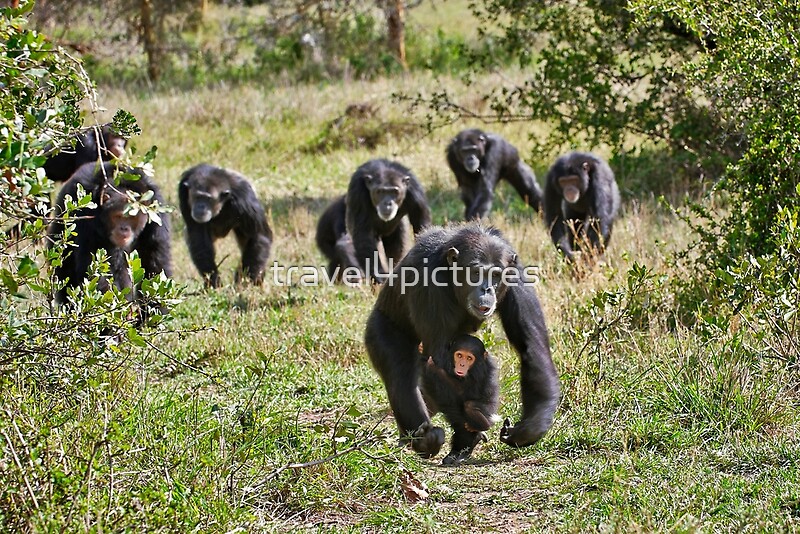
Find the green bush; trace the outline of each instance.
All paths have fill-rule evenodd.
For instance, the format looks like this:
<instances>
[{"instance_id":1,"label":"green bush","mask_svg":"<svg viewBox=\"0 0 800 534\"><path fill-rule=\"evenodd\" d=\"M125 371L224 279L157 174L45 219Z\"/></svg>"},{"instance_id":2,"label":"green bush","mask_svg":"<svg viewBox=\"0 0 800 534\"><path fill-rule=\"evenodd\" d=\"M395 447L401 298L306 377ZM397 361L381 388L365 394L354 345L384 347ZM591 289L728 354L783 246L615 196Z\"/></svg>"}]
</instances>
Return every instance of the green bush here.
<instances>
[{"instance_id":1,"label":"green bush","mask_svg":"<svg viewBox=\"0 0 800 534\"><path fill-rule=\"evenodd\" d=\"M570 5L548 2L512 3L496 0L474 7L477 16L502 28L496 41L531 71L525 83L495 90L491 106L500 119L530 117L553 124L537 142L544 153L571 147L610 146L624 175L651 168L654 157L671 161L645 178L624 181L623 187L635 193L664 192L664 168L684 176L676 182L690 184L707 177L714 186L712 201L695 203L686 219L697 232L698 240L684 254L693 264L691 279L680 285L680 301L692 308L711 306L730 295L731 280L716 276L753 255L762 258L776 255L787 243L778 241L781 209L787 210L790 218L800 210L797 191L800 177L800 92L796 90L800 57L797 3L788 0L750 1L734 5L702 4L688 1L640 0L613 3L588 1ZM438 95L430 104L446 113L453 109L447 95ZM492 60L486 56L476 57L484 64Z\"/></svg>"},{"instance_id":2,"label":"green bush","mask_svg":"<svg viewBox=\"0 0 800 534\"><path fill-rule=\"evenodd\" d=\"M108 402L127 387L130 361L151 341L135 327L137 312L125 297L129 289L99 291L99 282L109 269L105 251L98 251L85 284L69 291L70 306L55 307L52 296L65 283L52 277L52 270L61 260L62 254L72 243L74 223L67 224L63 235L44 245L44 237L51 185L40 168L47 154L74 134L83 123L82 103L86 101L96 110L96 95L81 66L42 35L27 28L26 17L33 3L25 3L19 8L0 8L0 37L5 45L0 57L0 166L4 172L0 196L0 298L0 464L4 476L0 489L0 524L12 531L28 530L46 505L63 506L53 521L68 529L80 506L66 505L83 486L88 472L99 467L98 450L115 434L96 416L109 410ZM177 292L174 282L162 276L147 281L137 255L131 257L131 272L143 300L174 305ZM122 111L114 119L119 132L135 130L134 119ZM91 203L91 197L81 195L67 204L67 219L77 209ZM163 329L162 316L154 313L146 322L150 326Z\"/></svg>"}]
</instances>

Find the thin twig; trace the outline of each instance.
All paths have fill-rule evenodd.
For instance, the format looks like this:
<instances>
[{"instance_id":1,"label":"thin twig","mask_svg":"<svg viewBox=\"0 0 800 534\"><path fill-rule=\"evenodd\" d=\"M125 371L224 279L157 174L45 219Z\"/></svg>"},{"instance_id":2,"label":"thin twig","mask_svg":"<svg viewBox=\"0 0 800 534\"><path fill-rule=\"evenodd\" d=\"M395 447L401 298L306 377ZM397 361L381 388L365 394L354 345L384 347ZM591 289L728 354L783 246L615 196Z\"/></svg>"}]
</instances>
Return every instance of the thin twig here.
<instances>
[{"instance_id":1,"label":"thin twig","mask_svg":"<svg viewBox=\"0 0 800 534\"><path fill-rule=\"evenodd\" d=\"M2 434L8 444L11 453L15 463L20 471L22 477L29 495L31 497L35 509L39 508L38 502L29 482L22 465L11 440L4 430L0 430L0 434Z\"/></svg>"},{"instance_id":2,"label":"thin twig","mask_svg":"<svg viewBox=\"0 0 800 534\"><path fill-rule=\"evenodd\" d=\"M99 448L100 442L94 441L91 454L88 460L88 464L82 481L80 486L73 497L67 517L62 526L61 532L64 532L70 524L72 518L76 503L81 493L91 477L93 469L92 469L94 457L95 457Z\"/></svg>"},{"instance_id":3,"label":"thin twig","mask_svg":"<svg viewBox=\"0 0 800 534\"><path fill-rule=\"evenodd\" d=\"M153 350L154 350L171 361L190 370L198 373L204 376L213 382L217 381L216 380L216 376L208 373L204 371L185 362L179 360L156 346L150 341L143 338L144 342Z\"/></svg>"},{"instance_id":4,"label":"thin twig","mask_svg":"<svg viewBox=\"0 0 800 534\"><path fill-rule=\"evenodd\" d=\"M281 473L290 469L301 469L311 467L325 463L355 451L360 450L365 446L373 442L377 441L377 437L372 436L352 446L324 458L302 463L291 463L281 467L268 474L265 478L265 482L275 478Z\"/></svg>"}]
</instances>

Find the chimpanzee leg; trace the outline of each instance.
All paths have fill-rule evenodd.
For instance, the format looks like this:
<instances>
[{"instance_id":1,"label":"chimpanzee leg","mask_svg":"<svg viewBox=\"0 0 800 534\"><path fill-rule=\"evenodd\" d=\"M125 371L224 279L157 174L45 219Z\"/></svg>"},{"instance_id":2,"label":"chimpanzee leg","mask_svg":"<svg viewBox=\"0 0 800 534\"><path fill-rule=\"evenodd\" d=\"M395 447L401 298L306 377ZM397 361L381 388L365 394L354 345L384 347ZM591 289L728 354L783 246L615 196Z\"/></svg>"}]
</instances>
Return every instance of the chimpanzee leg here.
<instances>
[{"instance_id":1,"label":"chimpanzee leg","mask_svg":"<svg viewBox=\"0 0 800 534\"><path fill-rule=\"evenodd\" d=\"M442 461L442 465L458 465L470 457L476 445L486 437L482 432L470 432L463 428L453 428L453 435L451 441L451 449L447 456Z\"/></svg>"}]
</instances>

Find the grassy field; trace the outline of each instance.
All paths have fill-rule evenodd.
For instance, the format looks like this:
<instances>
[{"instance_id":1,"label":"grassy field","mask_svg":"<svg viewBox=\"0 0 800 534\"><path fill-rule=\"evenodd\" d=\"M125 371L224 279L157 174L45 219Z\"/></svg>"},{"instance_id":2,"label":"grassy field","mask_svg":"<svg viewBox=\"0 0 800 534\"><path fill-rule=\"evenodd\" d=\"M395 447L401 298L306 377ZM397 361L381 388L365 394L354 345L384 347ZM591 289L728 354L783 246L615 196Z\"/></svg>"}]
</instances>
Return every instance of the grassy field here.
<instances>
[{"instance_id":1,"label":"grassy field","mask_svg":"<svg viewBox=\"0 0 800 534\"><path fill-rule=\"evenodd\" d=\"M526 264L540 267L538 291L547 320L554 361L561 376L563 397L552 429L537 446L515 451L499 443L496 427L469 462L457 468L440 467L441 457L423 461L400 446L382 384L370 367L361 338L377 289L285 284L269 271L263 287L232 285L239 254L232 237L219 243L224 286L216 291L204 289L187 253L179 214L172 213L175 278L186 290L167 327L143 353L123 342L113 348L120 360L77 395L64 396L9 374L0 409L7 421L0 438L15 455L0 457L0 486L7 472L22 473L0 501L0 529L42 531L230 532L312 530L344 532L585 531L765 532L800 531L800 385L795 367L758 352L763 340L735 337L739 325L697 321L691 328L674 321L677 305L670 281L685 269L673 256L693 240L689 228L656 200L656 191L679 192L659 174L633 167L617 170L624 205L603 264L575 272L566 266L550 242L543 223L506 186L499 189L490 222L502 230ZM517 146L541 179L553 155L531 153L531 125L456 123L428 134L416 126L425 120L391 101L395 91L431 93L443 85L474 109L486 105L474 94L514 79L516 72L483 75L466 94L457 80L418 73L373 81L263 88L256 84L226 85L190 92L152 92L101 87L102 122L120 107L135 114L144 133L132 141L140 154L153 145L159 146L155 179L174 206L181 172L200 161L231 168L248 176L267 208L275 236L271 260L280 266L325 264L314 243L315 222L327 203L345 190L354 168L372 157L394 158L412 169L425 187L437 225L459 220L463 209L444 157L446 143L461 127L478 126L500 133ZM517 357L507 344L499 320L493 319L479 333L500 365L502 415L516 419L520 412ZM364 120L348 119L340 130L331 126L350 103L368 103L376 114ZM441 2L425 16L431 30L453 23L452 2ZM352 142L363 136L379 141L371 148ZM460 29L470 37L475 28L462 19Z\"/></svg>"},{"instance_id":2,"label":"grassy field","mask_svg":"<svg viewBox=\"0 0 800 534\"><path fill-rule=\"evenodd\" d=\"M496 427L467 464L457 468L440 467L440 457L427 462L398 447L396 432L382 385L370 367L362 341L364 323L376 296L372 288L316 287L276 284L269 272L264 287L232 286L238 255L233 238L220 242L224 288L205 291L188 256L179 214L173 213L175 278L187 288L168 332L157 339L157 350L130 357L110 381L79 399L52 399L30 390L16 401L30 407L20 424L61 421L35 448L50 497L39 504L29 523L35 530L240 531L268 530L477 532L486 531L792 531L800 528L798 381L790 370L732 345L730 333L707 325L692 330L669 322L674 303L664 281L679 271L670 259L692 239L687 228L643 190L630 191L621 175L624 205L603 265L576 275L558 257L538 216L527 209L508 188L501 187L490 221L504 232L525 263L542 268L538 291L547 318L554 360L562 378L563 399L551 432L535 447L515 451L499 443ZM443 154L447 142L466 122L426 135L395 127L411 117L389 97L393 91L433 90L438 83L458 85L417 74L399 79L266 90L255 86L219 87L191 93L131 93L118 89L100 89L100 103L110 110L125 108L137 117L144 133L133 141L140 152L157 144L156 179L173 204L181 171L202 161L239 170L250 178L267 208L276 238L271 259L281 265L321 265L325 262L313 243L316 220L328 201L345 190L352 170L371 157L391 157L412 168L426 188L436 224L457 220L463 211ZM352 147L321 153L309 149L349 103L370 102L387 130L407 132L371 149ZM516 358L495 318L480 333L500 366L502 414L515 418L520 412ZM541 179L550 158L529 153L527 124L489 126L516 144ZM413 503L403 494L408 483L427 487L427 497ZM501 83L488 75L479 85Z\"/></svg>"}]
</instances>

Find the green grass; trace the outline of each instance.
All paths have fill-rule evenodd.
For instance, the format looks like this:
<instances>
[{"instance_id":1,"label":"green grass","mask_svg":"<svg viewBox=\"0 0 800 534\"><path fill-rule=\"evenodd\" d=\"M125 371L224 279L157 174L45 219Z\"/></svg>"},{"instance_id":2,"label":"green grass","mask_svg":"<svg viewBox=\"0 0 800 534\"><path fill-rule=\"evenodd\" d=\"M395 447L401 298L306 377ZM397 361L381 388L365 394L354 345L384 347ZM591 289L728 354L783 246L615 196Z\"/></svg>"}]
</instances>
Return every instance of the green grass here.
<instances>
[{"instance_id":1,"label":"green grass","mask_svg":"<svg viewBox=\"0 0 800 534\"><path fill-rule=\"evenodd\" d=\"M12 443L18 457L0 455L0 476L11 489L0 503L0 524L11 530L255 531L266 530L478 532L487 531L778 531L800 529L800 400L796 371L756 354L732 332L710 332L668 324L674 303L661 277L679 274L669 258L691 240L687 227L662 208L638 185L627 196L604 264L575 277L556 254L543 225L508 188L501 187L491 217L528 264L541 266L540 296L549 326L554 360L562 378L563 398L552 431L536 446L516 451L499 443L496 427L468 464L446 469L399 448L383 386L369 365L362 341L364 323L376 296L372 290L342 287L279 287L269 280L262 288L231 286L238 255L233 237L220 242L224 287L213 291L203 289L183 242L181 218L173 212L175 279L186 286L186 299L175 308L170 333L157 337L157 349L141 353L122 345L120 366L76 395L56 395L22 380L6 380L1 394L3 417L14 415L0 442ZM137 117L144 133L133 141L140 152L157 144L156 179L172 204L182 170L202 161L235 169L248 176L267 207L276 238L271 259L282 265L322 265L324 261L314 244L315 221L329 200L344 191L354 169L370 157L393 157L413 169L428 192L436 224L458 219L462 208L443 154L447 142L465 123L422 136L394 137L375 149L354 148L322 153L307 152L308 144L352 102L371 102L385 120L408 120L405 110L391 103L392 91L433 90L440 81L458 91L456 82L416 74L405 78L263 90L255 86L222 86L190 93L133 93L102 88L99 101L110 110L125 108ZM519 416L517 360L495 318L480 333L500 364L502 415ZM517 145L541 178L550 162L530 152L530 124L488 125ZM406 469L427 486L430 497L416 504L405 500L400 480ZM630 290L628 270L643 263L657 276ZM486 88L500 81L489 74L477 86Z\"/></svg>"}]
</instances>

